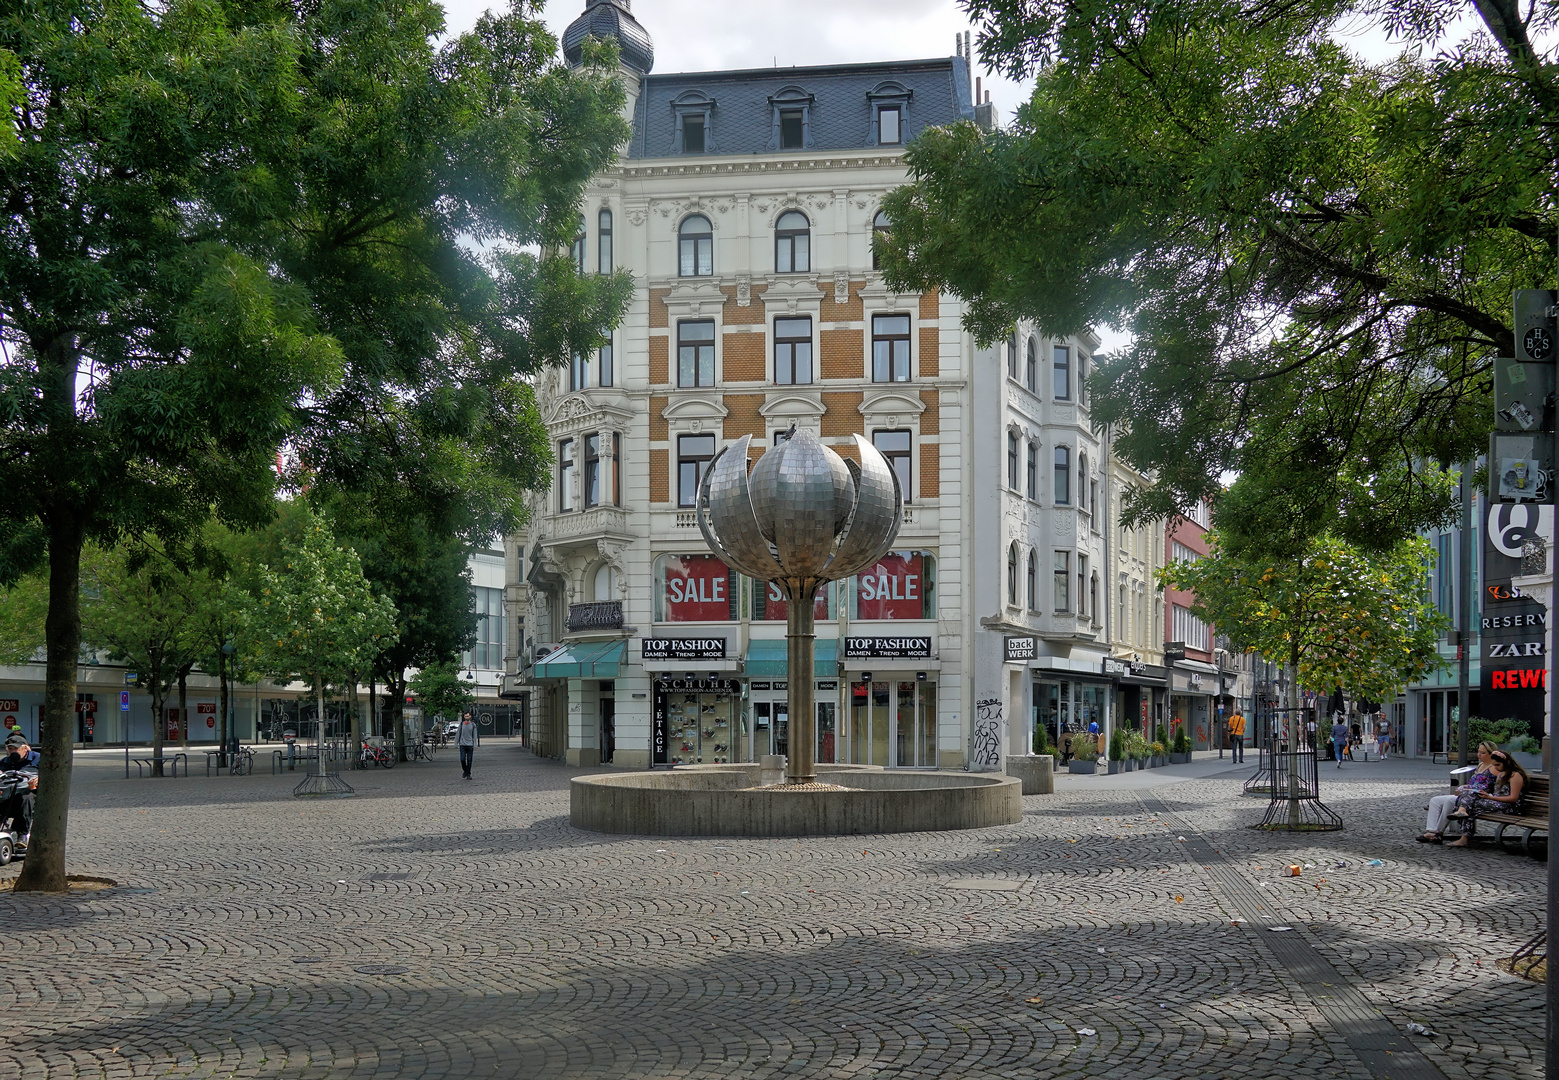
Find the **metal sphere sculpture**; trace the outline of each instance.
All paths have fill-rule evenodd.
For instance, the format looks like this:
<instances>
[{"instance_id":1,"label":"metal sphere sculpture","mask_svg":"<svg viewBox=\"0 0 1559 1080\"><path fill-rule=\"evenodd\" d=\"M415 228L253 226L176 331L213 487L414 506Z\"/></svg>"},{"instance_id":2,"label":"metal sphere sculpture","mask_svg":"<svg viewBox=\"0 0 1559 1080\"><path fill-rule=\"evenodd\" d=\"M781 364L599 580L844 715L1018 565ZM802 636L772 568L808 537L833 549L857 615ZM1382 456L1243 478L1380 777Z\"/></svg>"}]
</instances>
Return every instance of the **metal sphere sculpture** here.
<instances>
[{"instance_id":1,"label":"metal sphere sculpture","mask_svg":"<svg viewBox=\"0 0 1559 1080\"><path fill-rule=\"evenodd\" d=\"M701 484L696 509L697 524L711 550L728 566L759 581L776 583L787 600L788 692L789 735L786 774L787 784L815 781L814 602L820 587L874 565L891 547L901 527L903 499L896 472L869 440L854 435L860 463L842 458L810 433L792 427L785 441L763 453L749 474L747 461L750 436L744 436L715 456Z\"/></svg>"}]
</instances>

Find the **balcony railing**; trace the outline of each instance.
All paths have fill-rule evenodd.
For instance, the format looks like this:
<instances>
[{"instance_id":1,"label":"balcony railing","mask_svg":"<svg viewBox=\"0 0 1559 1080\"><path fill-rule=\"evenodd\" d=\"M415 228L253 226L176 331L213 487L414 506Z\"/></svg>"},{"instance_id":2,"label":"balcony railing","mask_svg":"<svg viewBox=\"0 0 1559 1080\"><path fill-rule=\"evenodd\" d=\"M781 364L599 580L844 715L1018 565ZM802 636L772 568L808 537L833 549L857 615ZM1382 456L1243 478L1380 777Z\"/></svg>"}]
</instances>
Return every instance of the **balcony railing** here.
<instances>
[{"instance_id":1,"label":"balcony railing","mask_svg":"<svg viewBox=\"0 0 1559 1080\"><path fill-rule=\"evenodd\" d=\"M623 625L623 608L621 600L570 605L566 622L568 631L573 632L598 629L620 629Z\"/></svg>"}]
</instances>

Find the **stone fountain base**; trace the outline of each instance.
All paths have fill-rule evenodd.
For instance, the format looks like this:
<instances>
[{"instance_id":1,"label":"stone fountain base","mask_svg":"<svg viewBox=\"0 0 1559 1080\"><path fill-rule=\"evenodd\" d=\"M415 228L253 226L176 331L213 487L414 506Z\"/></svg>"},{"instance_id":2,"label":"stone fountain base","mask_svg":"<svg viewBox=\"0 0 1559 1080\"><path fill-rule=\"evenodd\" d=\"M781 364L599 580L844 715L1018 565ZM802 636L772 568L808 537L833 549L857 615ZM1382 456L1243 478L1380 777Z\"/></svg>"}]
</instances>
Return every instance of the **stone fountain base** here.
<instances>
[{"instance_id":1,"label":"stone fountain base","mask_svg":"<svg viewBox=\"0 0 1559 1080\"><path fill-rule=\"evenodd\" d=\"M601 833L682 836L785 836L871 834L971 829L1018 823L1022 818L1022 780L1000 774L888 771L876 766L818 765L818 786L760 786L773 775L758 764L682 766L666 771L576 777L571 783L571 823L576 827ZM844 790L825 790L822 785L840 785Z\"/></svg>"}]
</instances>

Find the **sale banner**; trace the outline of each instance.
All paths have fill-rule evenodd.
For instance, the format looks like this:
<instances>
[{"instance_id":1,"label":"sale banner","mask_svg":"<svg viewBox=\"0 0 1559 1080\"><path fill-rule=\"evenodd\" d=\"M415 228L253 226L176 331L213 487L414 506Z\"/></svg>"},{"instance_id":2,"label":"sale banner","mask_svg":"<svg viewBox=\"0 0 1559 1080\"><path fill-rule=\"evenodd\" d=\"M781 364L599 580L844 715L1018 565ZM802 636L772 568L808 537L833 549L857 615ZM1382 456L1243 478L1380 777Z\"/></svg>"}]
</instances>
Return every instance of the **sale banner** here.
<instances>
[{"instance_id":1,"label":"sale banner","mask_svg":"<svg viewBox=\"0 0 1559 1080\"><path fill-rule=\"evenodd\" d=\"M788 617L788 603L779 585L774 582L754 582L755 598L754 619L766 621L786 621ZM814 619L819 620L826 620L830 618L829 601L830 591L833 587L832 583L828 583L819 589L815 602Z\"/></svg>"},{"instance_id":2,"label":"sale banner","mask_svg":"<svg viewBox=\"0 0 1559 1080\"><path fill-rule=\"evenodd\" d=\"M926 575L930 558L924 552L890 552L873 566L857 575L855 617L862 620L923 619L935 616L929 605Z\"/></svg>"},{"instance_id":3,"label":"sale banner","mask_svg":"<svg viewBox=\"0 0 1559 1080\"><path fill-rule=\"evenodd\" d=\"M736 574L712 554L696 555L671 555L660 558L657 587L660 591L659 615L662 621L675 622L731 621L738 617L734 609Z\"/></svg>"}]
</instances>

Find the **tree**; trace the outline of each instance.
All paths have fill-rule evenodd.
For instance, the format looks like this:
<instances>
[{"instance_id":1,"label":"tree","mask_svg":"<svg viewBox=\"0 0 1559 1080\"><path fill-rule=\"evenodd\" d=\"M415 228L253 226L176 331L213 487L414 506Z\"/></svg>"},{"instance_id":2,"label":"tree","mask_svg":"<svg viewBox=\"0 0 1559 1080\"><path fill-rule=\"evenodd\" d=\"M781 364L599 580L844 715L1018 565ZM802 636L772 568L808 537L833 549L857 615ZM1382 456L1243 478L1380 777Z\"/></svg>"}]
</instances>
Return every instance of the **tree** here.
<instances>
[{"instance_id":1,"label":"tree","mask_svg":"<svg viewBox=\"0 0 1559 1080\"><path fill-rule=\"evenodd\" d=\"M33 658L44 643L44 624L48 602L47 582L43 576L35 573L23 578L10 588L0 592L0 665L20 665Z\"/></svg>"},{"instance_id":2,"label":"tree","mask_svg":"<svg viewBox=\"0 0 1559 1080\"><path fill-rule=\"evenodd\" d=\"M471 683L461 678L459 666L450 662L436 662L418 671L410 681L410 689L427 715L454 718L476 701L474 688Z\"/></svg>"},{"instance_id":3,"label":"tree","mask_svg":"<svg viewBox=\"0 0 1559 1080\"><path fill-rule=\"evenodd\" d=\"M1346 687L1370 701L1390 700L1406 685L1423 679L1443 665L1436 646L1450 622L1428 602L1424 576L1433 563L1432 549L1420 537L1402 540L1386 554L1361 548L1325 534L1312 540L1300 556L1279 560L1253 558L1223 551L1217 531L1208 534L1210 555L1195 562L1174 562L1159 573L1163 584L1195 592L1193 611L1238 645L1289 667L1287 739L1291 754L1298 751L1298 686L1318 688ZM1291 821L1297 822L1298 805L1291 807ZM1290 778L1298 774L1291 763Z\"/></svg>"},{"instance_id":4,"label":"tree","mask_svg":"<svg viewBox=\"0 0 1559 1080\"><path fill-rule=\"evenodd\" d=\"M1490 423L1490 356L1512 355L1511 290L1552 281L1559 167L1559 68L1538 56L1530 35L1553 25L1553 6L1539 5L1529 26L1512 0L1481 0L1475 7L1490 33L1428 58L1423 50L1466 5L1389 0L1382 4L1262 0L1236 7L1216 0L1178 0L1145 8L1122 0L967 0L984 59L1012 75L1035 74L1036 90L1009 130L982 134L972 123L926 132L907 151L914 181L885 200L893 230L877 245L888 282L898 289L947 288L970 303L969 326L988 344L1024 317L1058 337L1106 323L1130 328L1136 339L1094 374L1093 422L1116 426L1120 455L1155 481L1126 498L1128 520L1155 519L1219 494L1228 472L1257 488L1236 519L1222 513L1227 549L1295 556L1318 528L1381 550L1450 514L1456 494L1441 469L1483 450ZM1391 30L1407 49L1398 61L1372 67L1337 43L1367 24Z\"/></svg>"},{"instance_id":5,"label":"tree","mask_svg":"<svg viewBox=\"0 0 1559 1080\"><path fill-rule=\"evenodd\" d=\"M513 460L537 424L523 377L595 343L626 302L626 278L572 275L561 252L574 233L581 189L627 135L610 49L591 48L577 71L556 62L556 44L526 6L440 45L442 9L427 0L236 0L216 6L185 0L153 5L114 0L92 7L26 0L18 16L0 21L0 52L16 56L21 96L8 98L17 148L0 159L0 195L9 210L0 259L0 453L9 489L0 517L0 585L46 562L50 576L42 774L32 848L16 888L63 891L79 626L80 550L90 537L110 546L125 534L153 533L175 544L213 514L232 526L255 526L272 513L277 449L316 485L354 481L372 472L422 474L428 461L448 462L463 491L490 494L498 520L518 503L504 481L535 466Z\"/></svg>"},{"instance_id":6,"label":"tree","mask_svg":"<svg viewBox=\"0 0 1559 1080\"><path fill-rule=\"evenodd\" d=\"M82 634L89 647L102 648L114 659L128 663L137 674L137 684L148 689L152 703L152 774L162 775L166 729L165 707L169 694L193 666L199 649L196 615L188 586L189 572L158 543L148 542L105 549L93 545L83 556L82 583L91 598L82 608ZM186 722L182 689L179 716Z\"/></svg>"},{"instance_id":7,"label":"tree","mask_svg":"<svg viewBox=\"0 0 1559 1080\"><path fill-rule=\"evenodd\" d=\"M319 710L320 743L324 735L324 690L327 682L341 682L364 669L373 655L395 635L396 611L388 599L374 594L362 574L361 563L354 551L338 544L323 520L316 520L306 529L300 543L285 543L283 558L277 565L259 568L257 589L244 620L252 640L251 662L265 676L306 681L314 690ZM321 777L326 773L323 751L319 763Z\"/></svg>"}]
</instances>

